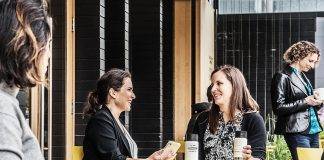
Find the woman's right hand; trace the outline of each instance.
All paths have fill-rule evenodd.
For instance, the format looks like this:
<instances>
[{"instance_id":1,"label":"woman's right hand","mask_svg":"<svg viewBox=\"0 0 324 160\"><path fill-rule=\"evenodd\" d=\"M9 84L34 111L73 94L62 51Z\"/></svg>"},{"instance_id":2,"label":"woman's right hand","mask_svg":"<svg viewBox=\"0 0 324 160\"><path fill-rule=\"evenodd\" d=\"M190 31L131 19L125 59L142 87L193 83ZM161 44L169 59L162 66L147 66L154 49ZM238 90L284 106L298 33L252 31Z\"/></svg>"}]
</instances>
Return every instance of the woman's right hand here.
<instances>
[{"instance_id":1,"label":"woman's right hand","mask_svg":"<svg viewBox=\"0 0 324 160\"><path fill-rule=\"evenodd\" d=\"M173 151L167 151L163 152L163 149L160 150L155 152L146 159L149 160L170 160L175 158L176 154L176 153L171 152Z\"/></svg>"},{"instance_id":2,"label":"woman's right hand","mask_svg":"<svg viewBox=\"0 0 324 160\"><path fill-rule=\"evenodd\" d=\"M322 101L315 99L315 97L316 96L312 95L305 98L305 100L307 105L313 106L317 106L322 104Z\"/></svg>"}]
</instances>

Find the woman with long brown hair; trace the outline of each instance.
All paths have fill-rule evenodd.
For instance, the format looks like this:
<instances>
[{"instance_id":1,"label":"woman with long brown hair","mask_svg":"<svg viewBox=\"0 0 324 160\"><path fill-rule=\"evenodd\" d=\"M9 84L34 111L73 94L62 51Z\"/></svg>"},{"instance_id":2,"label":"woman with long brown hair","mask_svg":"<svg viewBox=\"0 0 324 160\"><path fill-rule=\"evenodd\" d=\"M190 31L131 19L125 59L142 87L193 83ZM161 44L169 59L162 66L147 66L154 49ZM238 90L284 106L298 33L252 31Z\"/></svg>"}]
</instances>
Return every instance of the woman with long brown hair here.
<instances>
[{"instance_id":1,"label":"woman with long brown hair","mask_svg":"<svg viewBox=\"0 0 324 160\"><path fill-rule=\"evenodd\" d=\"M49 17L46 10L46 4L41 0L0 0L0 159L11 160L40 160L44 159L37 140L26 121L17 101L16 96L18 94L19 88L32 87L45 81L45 75L47 68L49 58L51 54L50 49L51 30L49 21Z\"/></svg>"},{"instance_id":2,"label":"woman with long brown hair","mask_svg":"<svg viewBox=\"0 0 324 160\"><path fill-rule=\"evenodd\" d=\"M247 131L247 140L249 145L245 146L243 151L244 155L244 159L248 160L253 159L265 159L266 136L264 122L258 111L259 106L250 94L243 75L236 67L225 65L215 69L211 74L212 87L213 103L211 109L205 112L202 112L198 117L194 129L194 133L198 134L200 159L204 160L215 159L224 159L229 160L233 159L233 142L235 135L235 131Z\"/></svg>"}]
</instances>

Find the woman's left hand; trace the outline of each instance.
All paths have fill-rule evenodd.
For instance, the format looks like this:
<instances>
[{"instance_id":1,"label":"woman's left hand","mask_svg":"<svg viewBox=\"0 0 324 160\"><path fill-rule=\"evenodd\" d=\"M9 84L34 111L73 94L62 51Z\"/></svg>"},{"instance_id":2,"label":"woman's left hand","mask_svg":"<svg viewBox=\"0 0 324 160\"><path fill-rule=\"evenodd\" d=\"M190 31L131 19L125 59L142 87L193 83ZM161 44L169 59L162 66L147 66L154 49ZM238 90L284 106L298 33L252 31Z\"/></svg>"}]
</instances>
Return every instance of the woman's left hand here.
<instances>
[{"instance_id":1,"label":"woman's left hand","mask_svg":"<svg viewBox=\"0 0 324 160\"><path fill-rule=\"evenodd\" d=\"M253 158L251 154L252 154L251 146L249 145L247 145L243 147L243 152L242 150L243 154L243 159L246 160L251 160Z\"/></svg>"},{"instance_id":2,"label":"woman's left hand","mask_svg":"<svg viewBox=\"0 0 324 160\"><path fill-rule=\"evenodd\" d=\"M254 158L252 155L252 153L251 146L249 145L247 145L243 147L243 159L246 160L258 160L258 158Z\"/></svg>"}]
</instances>

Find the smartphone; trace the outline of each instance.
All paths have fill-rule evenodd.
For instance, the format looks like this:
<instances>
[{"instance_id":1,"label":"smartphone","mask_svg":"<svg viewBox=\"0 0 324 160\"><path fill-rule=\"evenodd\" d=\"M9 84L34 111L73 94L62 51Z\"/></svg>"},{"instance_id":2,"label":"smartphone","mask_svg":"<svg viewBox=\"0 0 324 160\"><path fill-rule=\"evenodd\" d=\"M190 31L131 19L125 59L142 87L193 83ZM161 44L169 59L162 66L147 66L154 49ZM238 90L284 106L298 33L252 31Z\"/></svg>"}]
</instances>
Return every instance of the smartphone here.
<instances>
[{"instance_id":1,"label":"smartphone","mask_svg":"<svg viewBox=\"0 0 324 160\"><path fill-rule=\"evenodd\" d=\"M163 150L162 155L166 155L170 153L171 150L173 152L171 153L176 153L180 147L181 145L182 144L173 141L169 141L166 145ZM171 158L168 160L171 160L175 158L175 157Z\"/></svg>"}]
</instances>

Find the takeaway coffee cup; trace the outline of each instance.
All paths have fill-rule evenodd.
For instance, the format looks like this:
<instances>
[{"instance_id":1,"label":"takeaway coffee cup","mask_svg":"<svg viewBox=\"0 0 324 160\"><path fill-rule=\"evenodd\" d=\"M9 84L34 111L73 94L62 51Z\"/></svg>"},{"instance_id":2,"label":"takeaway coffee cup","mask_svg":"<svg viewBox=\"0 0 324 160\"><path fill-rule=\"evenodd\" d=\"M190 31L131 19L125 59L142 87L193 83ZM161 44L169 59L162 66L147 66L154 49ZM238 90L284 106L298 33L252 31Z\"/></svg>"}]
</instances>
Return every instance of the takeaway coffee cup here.
<instances>
[{"instance_id":1,"label":"takeaway coffee cup","mask_svg":"<svg viewBox=\"0 0 324 160\"><path fill-rule=\"evenodd\" d=\"M243 160L244 158L242 150L243 150L244 146L248 145L247 144L247 132L245 131L236 131L235 134L233 150L234 150L234 160Z\"/></svg>"},{"instance_id":2,"label":"takeaway coffee cup","mask_svg":"<svg viewBox=\"0 0 324 160\"><path fill-rule=\"evenodd\" d=\"M315 93L315 98L318 100L324 101L324 88L317 88L316 90L315 88L314 95Z\"/></svg>"}]
</instances>

